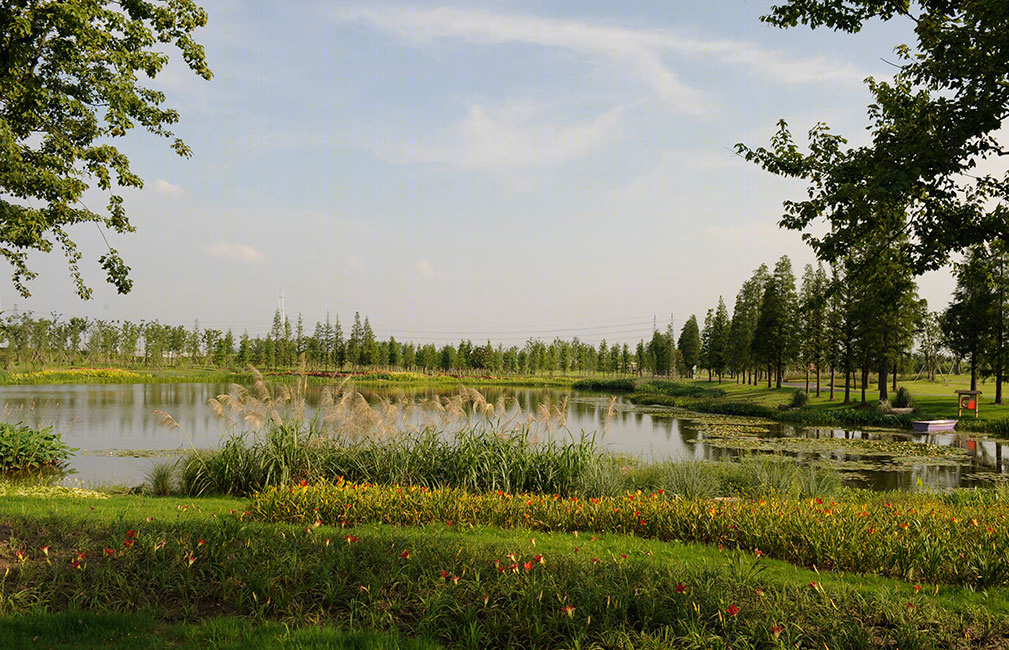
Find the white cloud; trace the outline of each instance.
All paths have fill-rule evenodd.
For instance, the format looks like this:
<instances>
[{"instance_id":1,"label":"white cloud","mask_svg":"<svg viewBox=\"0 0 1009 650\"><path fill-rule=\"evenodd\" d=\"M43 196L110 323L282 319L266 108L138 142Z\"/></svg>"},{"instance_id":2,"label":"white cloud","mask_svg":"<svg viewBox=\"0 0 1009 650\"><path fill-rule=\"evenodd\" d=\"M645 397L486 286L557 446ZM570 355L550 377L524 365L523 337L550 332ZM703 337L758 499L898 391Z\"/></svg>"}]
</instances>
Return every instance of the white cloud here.
<instances>
[{"instance_id":1,"label":"white cloud","mask_svg":"<svg viewBox=\"0 0 1009 650\"><path fill-rule=\"evenodd\" d=\"M423 259L419 259L415 266L417 270L423 277L428 278L434 278L437 274L435 270L427 261Z\"/></svg>"},{"instance_id":2,"label":"white cloud","mask_svg":"<svg viewBox=\"0 0 1009 650\"><path fill-rule=\"evenodd\" d=\"M467 116L431 143L406 143L381 151L382 156L395 162L437 162L465 168L483 168L504 165L550 164L570 159L588 152L613 132L624 109L617 107L587 121L560 124L544 115L542 107L529 103L516 103L497 108L487 108L480 104L474 103L469 106Z\"/></svg>"},{"instance_id":3,"label":"white cloud","mask_svg":"<svg viewBox=\"0 0 1009 650\"><path fill-rule=\"evenodd\" d=\"M364 267L364 261L359 257L355 255L350 255L347 259L347 265L353 270L362 270Z\"/></svg>"},{"instance_id":4,"label":"white cloud","mask_svg":"<svg viewBox=\"0 0 1009 650\"><path fill-rule=\"evenodd\" d=\"M820 82L860 86L867 75L854 66L821 57L797 60L755 44L724 39L701 39L670 30L638 29L604 26L575 21L532 16L520 16L446 7L433 9L402 7L381 8L342 8L331 11L330 16L341 22L364 23L418 45L444 39L486 45L521 43L561 48L584 54L598 55L622 65L645 83L670 107L689 114L707 114L711 109L711 101L704 92L686 85L663 61L663 54L701 56L728 65L745 67L761 77L786 84Z\"/></svg>"},{"instance_id":5,"label":"white cloud","mask_svg":"<svg viewBox=\"0 0 1009 650\"><path fill-rule=\"evenodd\" d=\"M177 197L184 196L185 192L181 187L166 180L159 178L155 180L154 186L154 190L159 193Z\"/></svg>"},{"instance_id":6,"label":"white cloud","mask_svg":"<svg viewBox=\"0 0 1009 650\"><path fill-rule=\"evenodd\" d=\"M204 249L206 253L214 257L233 261L250 262L258 262L263 259L264 255L249 245L224 242L218 242L208 245Z\"/></svg>"}]
</instances>

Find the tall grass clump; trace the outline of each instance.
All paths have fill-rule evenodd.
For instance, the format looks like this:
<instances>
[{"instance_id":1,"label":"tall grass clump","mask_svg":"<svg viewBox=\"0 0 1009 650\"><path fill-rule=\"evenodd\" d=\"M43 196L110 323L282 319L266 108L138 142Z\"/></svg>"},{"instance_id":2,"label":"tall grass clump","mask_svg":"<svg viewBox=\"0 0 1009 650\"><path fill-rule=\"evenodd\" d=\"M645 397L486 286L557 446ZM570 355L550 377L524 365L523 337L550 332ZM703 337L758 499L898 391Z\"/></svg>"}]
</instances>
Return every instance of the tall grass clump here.
<instances>
[{"instance_id":1,"label":"tall grass clump","mask_svg":"<svg viewBox=\"0 0 1009 650\"><path fill-rule=\"evenodd\" d=\"M146 475L146 487L154 496L169 496L174 492L175 482L175 470L176 466L174 462L164 461L157 461L151 465Z\"/></svg>"},{"instance_id":2,"label":"tall grass clump","mask_svg":"<svg viewBox=\"0 0 1009 650\"><path fill-rule=\"evenodd\" d=\"M893 402L893 406L896 408L908 408L913 407L913 400L910 391L904 386L900 386L897 391L896 395Z\"/></svg>"},{"instance_id":3,"label":"tall grass clump","mask_svg":"<svg viewBox=\"0 0 1009 650\"><path fill-rule=\"evenodd\" d=\"M598 453L592 435L570 436L567 442L552 435L555 429L564 425L567 404L541 404L535 412L526 413L503 398L491 403L478 391L461 386L454 396L432 396L418 405L411 399L386 398L370 404L360 393L339 386L323 390L319 408L310 418L306 416L303 378L292 387L285 384L269 387L258 373L250 389L239 386L209 401L216 414L231 421L235 431L217 451L193 451L182 460L181 481L185 493L243 495L271 486L345 476L347 480L429 486L453 486L475 490L539 491L553 493L575 492L583 474Z\"/></svg>"}]
</instances>

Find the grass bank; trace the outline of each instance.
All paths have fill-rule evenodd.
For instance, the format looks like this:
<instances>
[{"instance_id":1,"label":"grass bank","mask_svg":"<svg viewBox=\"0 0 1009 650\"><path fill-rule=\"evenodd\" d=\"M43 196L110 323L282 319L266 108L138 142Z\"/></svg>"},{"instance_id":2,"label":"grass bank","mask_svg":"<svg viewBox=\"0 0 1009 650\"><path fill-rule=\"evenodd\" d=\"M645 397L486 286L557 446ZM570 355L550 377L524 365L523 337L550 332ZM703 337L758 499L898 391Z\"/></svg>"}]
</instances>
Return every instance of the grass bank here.
<instances>
[{"instance_id":1,"label":"grass bank","mask_svg":"<svg viewBox=\"0 0 1009 650\"><path fill-rule=\"evenodd\" d=\"M157 629L176 647L278 642L283 647L323 647L324 639L372 639L459 648L508 647L542 648L601 647L626 648L701 647L765 648L788 647L846 647L956 648L995 647L1009 639L1009 594L1000 586L982 592L968 587L808 569L731 546L659 541L628 534L535 531L531 529L437 523L414 526L374 524L343 527L255 521L244 509L249 502L235 499L72 498L9 495L0 502L0 622L14 621L4 636L32 634L33 643L59 647L85 647L95 638L114 647L166 647L136 637Z\"/></svg>"},{"instance_id":2,"label":"grass bank","mask_svg":"<svg viewBox=\"0 0 1009 650\"><path fill-rule=\"evenodd\" d=\"M912 420L957 419L957 398L954 391L969 388L969 377L955 376L942 383L922 380L898 382L912 395L914 412L909 415L880 412L873 391L869 389L867 405L843 403L843 386L835 387L835 400L830 400L828 386L821 386L821 395L810 392L807 403L802 408L789 408L797 388L770 389L765 386L751 386L726 381L721 384L704 380L652 381L639 383L627 399L637 404L666 406L716 414L762 417L779 421L816 426L837 426L852 427L879 426L910 430ZM1009 436L1009 404L997 405L992 403L994 387L981 385L981 391L990 392L991 396L982 395L979 418L975 419L973 412L960 418L958 429ZM860 392L852 391L852 398L858 399Z\"/></svg>"},{"instance_id":3,"label":"grass bank","mask_svg":"<svg viewBox=\"0 0 1009 650\"><path fill-rule=\"evenodd\" d=\"M77 367L0 371L0 385L89 384L114 383L249 383L255 379L254 374L246 370L223 368L182 368L160 369L155 368ZM328 384L345 382L366 387L388 385L445 388L451 389L463 384L469 386L498 386L570 388L580 378L558 374L503 376L439 373L429 375L412 372L368 371L353 372L319 371L305 371L294 368L261 372L269 381L292 382L302 378L313 384Z\"/></svg>"}]
</instances>

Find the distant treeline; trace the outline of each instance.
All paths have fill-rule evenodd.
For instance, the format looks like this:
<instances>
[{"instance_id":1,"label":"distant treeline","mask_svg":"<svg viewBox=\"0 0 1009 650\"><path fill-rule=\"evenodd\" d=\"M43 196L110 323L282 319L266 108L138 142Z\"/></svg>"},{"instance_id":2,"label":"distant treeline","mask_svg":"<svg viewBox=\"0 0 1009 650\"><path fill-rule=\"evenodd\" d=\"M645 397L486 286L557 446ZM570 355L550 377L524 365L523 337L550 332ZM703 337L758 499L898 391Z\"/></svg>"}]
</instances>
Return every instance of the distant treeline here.
<instances>
[{"instance_id":1,"label":"distant treeline","mask_svg":"<svg viewBox=\"0 0 1009 650\"><path fill-rule=\"evenodd\" d=\"M310 371L394 370L481 374L552 374L692 377L699 368L709 377L780 387L787 372L805 374L808 388L812 379L819 395L821 375L828 375L831 398L836 385L843 385L846 402L853 388L860 385L864 402L870 377L877 381L880 399L887 399L890 379L896 389L896 372L924 374L932 378L955 359L969 358L973 373L990 374L1000 383L1006 353L1005 326L1006 256L1000 247L975 251L957 268L958 286L954 302L944 314L930 313L924 300L919 300L912 272L892 248L867 246L831 268L806 266L798 290L789 257L781 257L772 271L762 264L739 289L731 318L721 296L700 327L695 316L689 317L676 337L671 325L634 345L583 342L576 338L545 341L531 336L522 347L465 341L442 345L377 339L368 318L355 313L349 332L345 332L339 318L318 322L310 332L299 315L294 324L276 311L269 335L255 337L211 328L78 318L37 318L25 312L0 319L0 344L7 344L7 367L87 364L158 369L195 367L289 369L303 361Z\"/></svg>"}]
</instances>

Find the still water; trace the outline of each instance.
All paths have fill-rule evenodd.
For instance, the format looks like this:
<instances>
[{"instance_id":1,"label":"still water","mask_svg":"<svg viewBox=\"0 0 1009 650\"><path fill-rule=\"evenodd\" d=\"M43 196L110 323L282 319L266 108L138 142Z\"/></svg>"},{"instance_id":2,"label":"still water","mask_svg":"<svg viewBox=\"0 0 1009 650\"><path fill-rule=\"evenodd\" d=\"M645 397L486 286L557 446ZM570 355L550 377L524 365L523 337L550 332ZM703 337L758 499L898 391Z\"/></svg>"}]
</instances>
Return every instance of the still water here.
<instances>
[{"instance_id":1,"label":"still water","mask_svg":"<svg viewBox=\"0 0 1009 650\"><path fill-rule=\"evenodd\" d=\"M846 483L884 489L947 488L980 484L1007 471L1006 450L1001 442L952 433L915 436L887 431L864 431L794 426L750 419L685 413L634 405L607 395L557 389L489 388L480 390L489 403L505 398L510 415L555 412L553 438L593 434L597 443L610 452L652 460L727 460L743 454L771 451L797 457L803 462L835 466L843 471ZM77 448L66 483L89 485L113 484L138 485L158 457L174 458L190 448L213 448L236 431L234 425L216 416L207 401L229 390L227 384L187 384L0 386L0 402L6 422L22 421L34 427L52 426L69 446ZM362 391L371 402L381 397L422 405L412 417L418 425L424 420L423 404L439 391L420 389L370 389ZM319 403L320 389L310 387L306 399L308 417ZM908 441L942 446L941 455L921 452L923 448L905 446ZM160 411L170 414L179 427L164 426L153 412Z\"/></svg>"}]
</instances>

